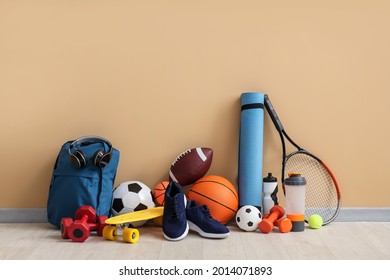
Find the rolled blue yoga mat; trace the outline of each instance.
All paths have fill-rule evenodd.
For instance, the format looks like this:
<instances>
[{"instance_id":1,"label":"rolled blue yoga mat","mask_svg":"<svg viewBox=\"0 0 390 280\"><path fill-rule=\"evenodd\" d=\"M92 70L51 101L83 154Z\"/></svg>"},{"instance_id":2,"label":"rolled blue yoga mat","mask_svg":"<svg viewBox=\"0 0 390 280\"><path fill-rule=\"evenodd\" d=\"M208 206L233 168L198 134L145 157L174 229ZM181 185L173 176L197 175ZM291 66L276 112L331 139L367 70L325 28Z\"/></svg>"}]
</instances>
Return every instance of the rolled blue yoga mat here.
<instances>
[{"instance_id":1,"label":"rolled blue yoga mat","mask_svg":"<svg viewBox=\"0 0 390 280\"><path fill-rule=\"evenodd\" d=\"M263 178L262 174L263 164L263 148L264 106L264 93L249 92L241 94L241 110L240 127L239 150L238 177L239 206L250 205L254 206L262 210L262 182Z\"/></svg>"}]
</instances>

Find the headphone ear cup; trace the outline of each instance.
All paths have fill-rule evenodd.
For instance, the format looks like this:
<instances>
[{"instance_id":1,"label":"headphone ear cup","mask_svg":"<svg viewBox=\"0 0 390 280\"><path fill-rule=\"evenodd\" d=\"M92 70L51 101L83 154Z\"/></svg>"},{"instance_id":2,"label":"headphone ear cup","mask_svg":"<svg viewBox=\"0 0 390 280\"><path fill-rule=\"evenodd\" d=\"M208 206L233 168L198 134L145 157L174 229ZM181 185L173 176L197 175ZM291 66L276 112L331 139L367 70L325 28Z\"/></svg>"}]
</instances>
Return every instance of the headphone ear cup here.
<instances>
[{"instance_id":1,"label":"headphone ear cup","mask_svg":"<svg viewBox=\"0 0 390 280\"><path fill-rule=\"evenodd\" d=\"M87 165L87 159L84 153L80 150L76 150L73 154L70 155L71 162L74 167L77 168L81 168Z\"/></svg>"},{"instance_id":2,"label":"headphone ear cup","mask_svg":"<svg viewBox=\"0 0 390 280\"><path fill-rule=\"evenodd\" d=\"M102 159L105 153L104 150L100 149L101 150L96 151L93 158L93 162L95 166L100 167L104 167L105 165L102 166Z\"/></svg>"},{"instance_id":3,"label":"headphone ear cup","mask_svg":"<svg viewBox=\"0 0 390 280\"><path fill-rule=\"evenodd\" d=\"M94 156L94 165L98 167L103 168L108 165L111 159L112 155L112 153L111 152L107 153L102 149L96 152Z\"/></svg>"}]
</instances>

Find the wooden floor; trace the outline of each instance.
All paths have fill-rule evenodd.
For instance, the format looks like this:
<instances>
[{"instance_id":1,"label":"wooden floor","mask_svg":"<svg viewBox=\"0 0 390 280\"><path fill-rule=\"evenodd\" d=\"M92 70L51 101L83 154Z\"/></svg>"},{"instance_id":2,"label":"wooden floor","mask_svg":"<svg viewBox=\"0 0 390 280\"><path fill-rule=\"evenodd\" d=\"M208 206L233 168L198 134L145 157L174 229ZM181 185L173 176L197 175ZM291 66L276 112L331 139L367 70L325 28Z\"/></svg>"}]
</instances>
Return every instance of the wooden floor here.
<instances>
[{"instance_id":1,"label":"wooden floor","mask_svg":"<svg viewBox=\"0 0 390 280\"><path fill-rule=\"evenodd\" d=\"M229 226L231 233L228 238L220 240L205 239L192 232L183 240L176 242L170 242L163 238L161 228L151 225L139 228L141 235L138 243L134 244L125 243L121 241L107 241L100 237L93 235L83 243L77 243L61 238L59 230L48 224L0 224L0 259L33 260L47 260L51 259L60 260L86 259L97 260L134 259L153 260L162 259L166 260L177 259L190 260L257 259L282 260L286 259L303 260L331 260L335 259L362 260L369 260L390 259L390 223L384 222L369 223L365 222L335 222L318 230L307 229L300 233L281 234L275 231L268 234L264 234L257 232L244 232L234 226Z\"/></svg>"}]
</instances>

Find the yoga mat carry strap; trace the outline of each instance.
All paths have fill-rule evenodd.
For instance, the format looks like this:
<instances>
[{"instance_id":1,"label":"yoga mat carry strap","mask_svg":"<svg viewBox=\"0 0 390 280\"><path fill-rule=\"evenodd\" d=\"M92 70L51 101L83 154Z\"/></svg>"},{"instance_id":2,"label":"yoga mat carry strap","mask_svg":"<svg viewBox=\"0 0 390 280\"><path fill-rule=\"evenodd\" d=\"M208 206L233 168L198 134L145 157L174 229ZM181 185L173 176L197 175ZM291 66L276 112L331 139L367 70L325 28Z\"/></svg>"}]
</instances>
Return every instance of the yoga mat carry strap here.
<instances>
[{"instance_id":1,"label":"yoga mat carry strap","mask_svg":"<svg viewBox=\"0 0 390 280\"><path fill-rule=\"evenodd\" d=\"M262 210L262 182L263 178L262 174L263 164L263 153L264 107L264 93L249 92L241 94L241 106L240 129L239 148L238 179L239 203L240 207L246 205L252 205Z\"/></svg>"}]
</instances>

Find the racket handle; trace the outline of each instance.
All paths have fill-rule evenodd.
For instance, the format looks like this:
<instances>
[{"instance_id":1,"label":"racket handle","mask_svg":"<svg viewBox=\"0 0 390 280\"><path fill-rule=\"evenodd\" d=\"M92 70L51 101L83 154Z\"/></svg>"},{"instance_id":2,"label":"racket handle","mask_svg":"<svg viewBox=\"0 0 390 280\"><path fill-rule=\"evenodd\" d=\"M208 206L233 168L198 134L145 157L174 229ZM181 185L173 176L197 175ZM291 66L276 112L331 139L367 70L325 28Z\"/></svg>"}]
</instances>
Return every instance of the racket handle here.
<instances>
[{"instance_id":1,"label":"racket handle","mask_svg":"<svg viewBox=\"0 0 390 280\"><path fill-rule=\"evenodd\" d=\"M282 124L276 112L273 107L271 102L266 93L264 96L264 103L267 111L269 115L277 130L281 133L284 129Z\"/></svg>"}]
</instances>

